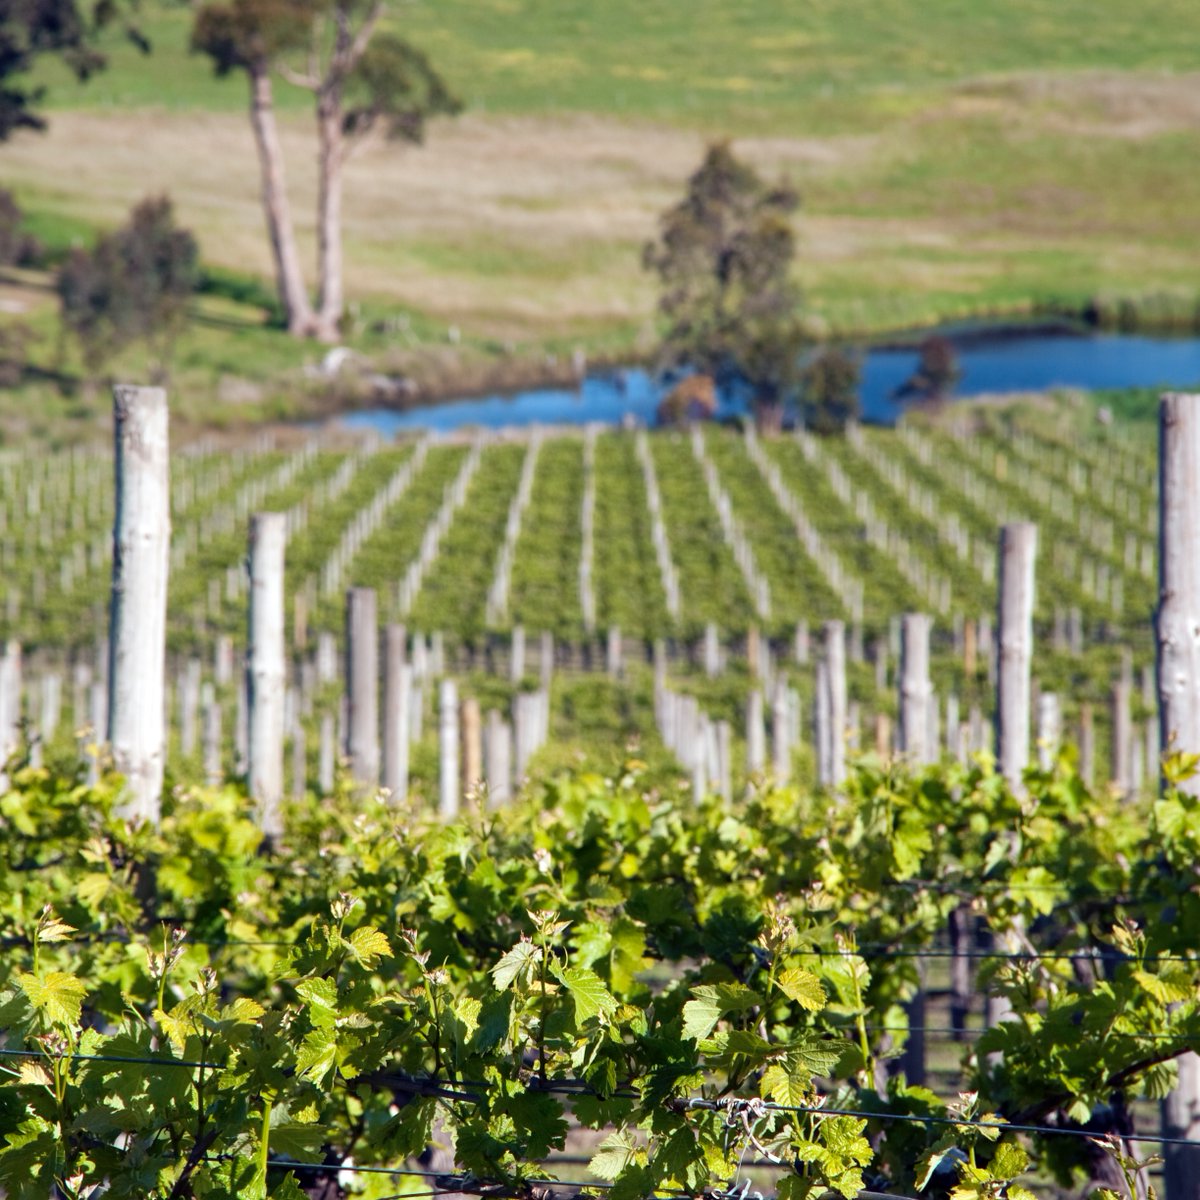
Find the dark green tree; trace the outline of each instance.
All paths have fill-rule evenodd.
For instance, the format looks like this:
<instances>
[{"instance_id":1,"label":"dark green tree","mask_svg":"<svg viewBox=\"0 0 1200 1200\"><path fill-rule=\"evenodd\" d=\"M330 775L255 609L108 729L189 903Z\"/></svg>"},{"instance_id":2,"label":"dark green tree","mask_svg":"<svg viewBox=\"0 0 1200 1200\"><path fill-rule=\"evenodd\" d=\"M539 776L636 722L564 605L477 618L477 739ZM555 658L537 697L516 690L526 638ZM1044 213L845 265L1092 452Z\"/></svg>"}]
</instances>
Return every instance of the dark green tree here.
<instances>
[{"instance_id":1,"label":"dark green tree","mask_svg":"<svg viewBox=\"0 0 1200 1200\"><path fill-rule=\"evenodd\" d=\"M961 368L953 345L944 335L932 334L920 343L918 365L912 376L899 388L897 398L913 398L935 402L942 401L950 395L962 374Z\"/></svg>"},{"instance_id":2,"label":"dark green tree","mask_svg":"<svg viewBox=\"0 0 1200 1200\"><path fill-rule=\"evenodd\" d=\"M829 347L814 356L803 371L800 389L800 418L806 427L820 433L842 432L848 422L857 419L860 409L859 389L861 373L859 361L846 351L836 347Z\"/></svg>"},{"instance_id":3,"label":"dark green tree","mask_svg":"<svg viewBox=\"0 0 1200 1200\"><path fill-rule=\"evenodd\" d=\"M805 338L800 318L801 292L791 275L796 243L791 219L799 204L798 194L786 184L767 185L752 168L738 159L727 142L711 145L701 166L689 179L685 198L662 216L659 238L644 249L644 265L658 274L662 286L659 307L666 323L661 349L663 366L708 373L722 387L746 390L760 428L778 429L784 404L794 397L800 375L799 357Z\"/></svg>"},{"instance_id":4,"label":"dark green tree","mask_svg":"<svg viewBox=\"0 0 1200 1200\"><path fill-rule=\"evenodd\" d=\"M77 340L89 385L94 382L107 361L125 347L139 340L147 345L154 360L153 375L164 378L174 342L186 320L189 302L198 281L198 247L192 234L176 225L170 202L165 196L145 200L133 210L126 226L98 237L92 249L74 248L56 277L63 330Z\"/></svg>"},{"instance_id":5,"label":"dark green tree","mask_svg":"<svg viewBox=\"0 0 1200 1200\"><path fill-rule=\"evenodd\" d=\"M0 142L22 129L39 130L46 126L41 110L45 89L29 80L29 74L39 57L58 56L81 81L105 66L105 56L96 48L95 37L106 25L121 17L123 10L120 0L99 0L88 10L74 0L0 0ZM126 33L145 51L150 47L135 25L126 24Z\"/></svg>"}]
</instances>

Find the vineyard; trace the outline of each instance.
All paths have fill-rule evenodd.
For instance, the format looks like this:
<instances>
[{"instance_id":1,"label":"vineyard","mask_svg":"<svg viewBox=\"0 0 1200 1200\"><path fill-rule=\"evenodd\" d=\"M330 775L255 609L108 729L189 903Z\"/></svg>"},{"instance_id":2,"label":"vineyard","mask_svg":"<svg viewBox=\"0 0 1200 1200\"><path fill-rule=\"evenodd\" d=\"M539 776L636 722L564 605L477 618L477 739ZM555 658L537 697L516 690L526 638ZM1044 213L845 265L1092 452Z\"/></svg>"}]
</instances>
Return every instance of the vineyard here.
<instances>
[{"instance_id":1,"label":"vineyard","mask_svg":"<svg viewBox=\"0 0 1200 1200\"><path fill-rule=\"evenodd\" d=\"M202 768L207 713L210 776L245 771L245 703L238 684L247 626L246 522L254 510L284 513L288 652L288 774L293 792L330 784L345 722L339 703L347 588L372 588L379 625L403 625L414 689L414 778L426 784L436 680L449 673L487 709L510 709L520 691L550 687L558 764L568 744L588 754L638 738L651 761L665 764L651 696L656 669L716 719L729 719L741 762L749 693L787 693L796 712L787 753L798 780L812 779L818 764L798 729L811 725L819 638L826 621L844 622L852 745L889 748L895 723L901 613L924 610L934 618L931 665L941 742L958 757L987 745L995 670L992 637L998 528L1014 520L1036 521L1044 543L1036 566L1037 687L1060 697L1059 724L1085 751L1084 778L1114 777L1135 788L1154 777L1158 750L1142 732L1155 713L1149 616L1155 597L1157 516L1153 444L1139 427L1104 428L1077 411L975 410L966 429L945 421L911 421L899 431L859 429L843 440L800 435L767 442L721 428L688 434L601 431L328 446L317 440L285 450L266 443L228 454L202 445L173 457L168 643L173 765L183 778ZM42 744L72 754L71 732L103 725L112 519L111 460L78 452L0 461L0 616L11 648L7 668L26 678L26 713ZM592 726L616 688L620 721ZM15 745L16 711L7 715L8 745Z\"/></svg>"},{"instance_id":2,"label":"vineyard","mask_svg":"<svg viewBox=\"0 0 1200 1200\"><path fill-rule=\"evenodd\" d=\"M193 446L169 458L161 393L119 389L116 460L81 452L0 461L0 733L11 755L0 803L0 1194L9 1197L1029 1198L1075 1194L1191 1200L1200 1190L1199 843L1182 541L1160 526L1159 458L1149 427L1099 422L1091 405L1026 403L909 417L897 431L852 428L844 439L719 429L538 431L384 443ZM1185 449L1163 459L1164 496L1194 477ZM1200 503L1163 504L1185 537ZM1200 429L1181 396L1180 426Z\"/></svg>"}]
</instances>

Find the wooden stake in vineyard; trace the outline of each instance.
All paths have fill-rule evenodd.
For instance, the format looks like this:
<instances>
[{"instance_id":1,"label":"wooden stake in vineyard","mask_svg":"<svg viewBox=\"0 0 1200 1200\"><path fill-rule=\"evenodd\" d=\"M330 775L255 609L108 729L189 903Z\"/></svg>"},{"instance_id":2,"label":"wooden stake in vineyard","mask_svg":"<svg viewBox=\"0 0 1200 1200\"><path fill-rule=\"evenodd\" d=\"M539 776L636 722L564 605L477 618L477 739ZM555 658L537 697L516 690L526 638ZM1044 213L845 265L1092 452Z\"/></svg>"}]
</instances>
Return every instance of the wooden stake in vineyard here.
<instances>
[{"instance_id":1,"label":"wooden stake in vineyard","mask_svg":"<svg viewBox=\"0 0 1200 1200\"><path fill-rule=\"evenodd\" d=\"M998 664L996 676L996 755L1000 771L1015 793L1024 795L1023 774L1030 761L1032 634L1037 525L1021 522L1003 526L999 537L999 559ZM993 992L986 999L986 1019L989 1026L1002 1021L1012 1009L1006 997ZM1011 928L996 931L995 944L1000 953L1014 953L1019 947L1018 931Z\"/></svg>"},{"instance_id":2,"label":"wooden stake in vineyard","mask_svg":"<svg viewBox=\"0 0 1200 1200\"><path fill-rule=\"evenodd\" d=\"M933 702L933 691L930 676L930 641L932 618L925 613L905 613L902 619L901 629L899 738L901 751L916 765L923 766L936 759L936 746L931 738L930 708Z\"/></svg>"},{"instance_id":3,"label":"wooden stake in vineyard","mask_svg":"<svg viewBox=\"0 0 1200 1200\"><path fill-rule=\"evenodd\" d=\"M115 768L126 778L128 792L120 810L128 819L159 823L165 756L165 635L170 533L170 507L167 397L163 389L119 385L114 389L115 503L110 631L110 657L107 731Z\"/></svg>"},{"instance_id":4,"label":"wooden stake in vineyard","mask_svg":"<svg viewBox=\"0 0 1200 1200\"><path fill-rule=\"evenodd\" d=\"M1200 753L1200 394L1167 393L1161 398L1159 454L1159 602L1156 614L1157 668L1161 746L1186 753ZM1200 1142L1200 1056L1186 1051L1178 1060L1178 1084L1161 1103L1163 1134L1168 1137ZM1200 1200L1200 1147L1167 1145L1163 1146L1165 1190L1169 1200ZM1177 786L1191 795L1200 795L1200 776L1194 775Z\"/></svg>"},{"instance_id":5,"label":"wooden stake in vineyard","mask_svg":"<svg viewBox=\"0 0 1200 1200\"><path fill-rule=\"evenodd\" d=\"M997 677L996 754L1000 771L1015 791L1023 791L1023 772L1030 762L1032 624L1034 601L1034 572L1037 544L1036 524L1020 522L1003 526L1000 535L998 638L999 662Z\"/></svg>"},{"instance_id":6,"label":"wooden stake in vineyard","mask_svg":"<svg viewBox=\"0 0 1200 1200\"><path fill-rule=\"evenodd\" d=\"M378 694L378 629L376 592L370 588L351 588L347 593L346 616L347 638L347 693L349 704L346 737L346 750L355 782L372 788L379 782L380 764Z\"/></svg>"},{"instance_id":7,"label":"wooden stake in vineyard","mask_svg":"<svg viewBox=\"0 0 1200 1200\"><path fill-rule=\"evenodd\" d=\"M246 660L246 677L248 701L248 782L251 799L255 800L260 827L269 840L282 834L281 804L283 795L285 654L284 560L286 537L285 514L262 511L251 516L249 536L249 565L250 583L248 644Z\"/></svg>"}]
</instances>

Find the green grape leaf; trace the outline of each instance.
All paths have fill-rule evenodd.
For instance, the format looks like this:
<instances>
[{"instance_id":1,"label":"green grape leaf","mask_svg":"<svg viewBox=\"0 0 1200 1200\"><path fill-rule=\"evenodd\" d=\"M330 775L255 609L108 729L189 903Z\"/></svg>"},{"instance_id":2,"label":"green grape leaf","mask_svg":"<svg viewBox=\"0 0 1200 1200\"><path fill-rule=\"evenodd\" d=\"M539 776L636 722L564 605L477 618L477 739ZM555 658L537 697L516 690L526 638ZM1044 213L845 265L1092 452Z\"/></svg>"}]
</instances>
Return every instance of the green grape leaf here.
<instances>
[{"instance_id":1,"label":"green grape leaf","mask_svg":"<svg viewBox=\"0 0 1200 1200\"><path fill-rule=\"evenodd\" d=\"M617 1002L598 975L587 967L555 968L554 973L567 988L574 1002L577 1023L581 1024L594 1017L610 1018L617 1010Z\"/></svg>"},{"instance_id":2,"label":"green grape leaf","mask_svg":"<svg viewBox=\"0 0 1200 1200\"><path fill-rule=\"evenodd\" d=\"M639 1162L642 1155L636 1143L627 1131L618 1131L605 1138L588 1164L588 1170L599 1179L611 1182L615 1181L627 1168Z\"/></svg>"},{"instance_id":3,"label":"green grape leaf","mask_svg":"<svg viewBox=\"0 0 1200 1200\"><path fill-rule=\"evenodd\" d=\"M381 931L372 926L362 926L352 932L346 942L359 963L365 970L373 970L381 958L391 957L392 951L387 938Z\"/></svg>"},{"instance_id":4,"label":"green grape leaf","mask_svg":"<svg viewBox=\"0 0 1200 1200\"><path fill-rule=\"evenodd\" d=\"M334 1026L338 1014L338 996L336 984L332 980L319 977L301 979L295 986L296 992L308 1005L308 1017L312 1025L325 1028Z\"/></svg>"},{"instance_id":5,"label":"green grape leaf","mask_svg":"<svg viewBox=\"0 0 1200 1200\"><path fill-rule=\"evenodd\" d=\"M821 981L813 972L800 968L791 968L782 972L776 980L776 984L785 995L808 1011L817 1012L825 1007L827 997Z\"/></svg>"},{"instance_id":6,"label":"green grape leaf","mask_svg":"<svg viewBox=\"0 0 1200 1200\"><path fill-rule=\"evenodd\" d=\"M51 1023L61 1026L76 1026L80 1019L83 1000L87 990L85 983L73 975L60 971L53 970L40 974L20 973L18 983L35 1009L43 1013Z\"/></svg>"},{"instance_id":7,"label":"green grape leaf","mask_svg":"<svg viewBox=\"0 0 1200 1200\"><path fill-rule=\"evenodd\" d=\"M1013 1179L1027 1168L1029 1160L1027 1152L1015 1142L1000 1142L988 1167L993 1178L1008 1181Z\"/></svg>"},{"instance_id":8,"label":"green grape leaf","mask_svg":"<svg viewBox=\"0 0 1200 1200\"><path fill-rule=\"evenodd\" d=\"M699 1041L707 1038L721 1017L727 1013L743 1011L761 1003L762 998L743 984L700 985L692 989L693 998L683 1005L683 1036Z\"/></svg>"},{"instance_id":9,"label":"green grape leaf","mask_svg":"<svg viewBox=\"0 0 1200 1200\"><path fill-rule=\"evenodd\" d=\"M271 1125L269 1132L269 1146L271 1154L280 1154L302 1160L311 1158L319 1153L326 1137L326 1132L322 1126L293 1121L282 1121Z\"/></svg>"},{"instance_id":10,"label":"green grape leaf","mask_svg":"<svg viewBox=\"0 0 1200 1200\"><path fill-rule=\"evenodd\" d=\"M528 982L534 964L540 959L541 951L530 939L523 938L506 953L492 970L493 981L497 991L504 991L517 981Z\"/></svg>"}]
</instances>

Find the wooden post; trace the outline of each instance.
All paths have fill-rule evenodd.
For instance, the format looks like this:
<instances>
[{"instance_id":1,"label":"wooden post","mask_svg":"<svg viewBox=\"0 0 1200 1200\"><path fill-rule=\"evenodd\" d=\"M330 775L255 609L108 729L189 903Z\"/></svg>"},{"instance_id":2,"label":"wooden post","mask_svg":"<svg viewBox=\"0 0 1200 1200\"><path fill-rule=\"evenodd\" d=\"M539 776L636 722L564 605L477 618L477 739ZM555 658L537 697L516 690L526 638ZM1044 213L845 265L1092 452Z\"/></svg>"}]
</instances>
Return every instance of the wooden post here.
<instances>
[{"instance_id":1,"label":"wooden post","mask_svg":"<svg viewBox=\"0 0 1200 1200\"><path fill-rule=\"evenodd\" d=\"M1041 692L1038 697L1037 710L1037 748L1039 768L1046 772L1052 768L1057 757L1061 740L1061 724L1059 698L1056 692Z\"/></svg>"},{"instance_id":2,"label":"wooden post","mask_svg":"<svg viewBox=\"0 0 1200 1200\"><path fill-rule=\"evenodd\" d=\"M746 772L751 776L761 774L765 767L765 738L763 697L761 691L756 687L748 694L746 714Z\"/></svg>"},{"instance_id":3,"label":"wooden post","mask_svg":"<svg viewBox=\"0 0 1200 1200\"><path fill-rule=\"evenodd\" d=\"M924 613L908 613L903 615L901 625L899 732L899 748L916 766L926 765L936 759L936 747L931 738L930 708L933 701L933 692L930 677L930 636L933 618Z\"/></svg>"},{"instance_id":4,"label":"wooden post","mask_svg":"<svg viewBox=\"0 0 1200 1200\"><path fill-rule=\"evenodd\" d=\"M441 681L439 692L440 709L439 732L439 813L443 819L453 819L458 815L460 798L459 757L460 751L458 697L456 681L447 678Z\"/></svg>"},{"instance_id":5,"label":"wooden post","mask_svg":"<svg viewBox=\"0 0 1200 1200\"><path fill-rule=\"evenodd\" d=\"M378 650L377 597L373 588L350 588L346 600L346 630L347 642L346 665L348 708L345 747L352 775L358 784L371 788L378 784L380 775L378 688L379 683Z\"/></svg>"},{"instance_id":6,"label":"wooden post","mask_svg":"<svg viewBox=\"0 0 1200 1200\"><path fill-rule=\"evenodd\" d=\"M553 634L548 630L543 630L540 635L539 674L541 688L548 692L552 683L555 655L555 644Z\"/></svg>"},{"instance_id":7,"label":"wooden post","mask_svg":"<svg viewBox=\"0 0 1200 1200\"><path fill-rule=\"evenodd\" d=\"M728 720L721 720L716 723L716 739L718 768L717 772L719 793L725 802L732 800L732 729Z\"/></svg>"},{"instance_id":8,"label":"wooden post","mask_svg":"<svg viewBox=\"0 0 1200 1200\"><path fill-rule=\"evenodd\" d=\"M1111 695L1111 779L1123 797L1131 795L1135 789L1133 769L1133 731L1131 711L1131 683L1126 677L1119 677L1113 684Z\"/></svg>"},{"instance_id":9,"label":"wooden post","mask_svg":"<svg viewBox=\"0 0 1200 1200\"><path fill-rule=\"evenodd\" d=\"M615 679L620 678L623 672L623 645L621 631L617 626L610 626L607 631L606 648L606 669L609 676Z\"/></svg>"},{"instance_id":10,"label":"wooden post","mask_svg":"<svg viewBox=\"0 0 1200 1200\"><path fill-rule=\"evenodd\" d=\"M336 740L334 715L330 712L322 714L319 730L318 765L318 786L322 795L327 796L331 794L335 783Z\"/></svg>"},{"instance_id":11,"label":"wooden post","mask_svg":"<svg viewBox=\"0 0 1200 1200\"><path fill-rule=\"evenodd\" d=\"M409 710L412 670L406 663L406 631L403 625L389 624L385 631L384 666L383 773L383 786L388 789L393 802L399 802L407 796L409 768L409 736L411 719Z\"/></svg>"},{"instance_id":12,"label":"wooden post","mask_svg":"<svg viewBox=\"0 0 1200 1200\"><path fill-rule=\"evenodd\" d=\"M526 643L524 626L518 624L514 626L511 632L510 655L510 682L518 685L525 676L525 651Z\"/></svg>"},{"instance_id":13,"label":"wooden post","mask_svg":"<svg viewBox=\"0 0 1200 1200\"><path fill-rule=\"evenodd\" d=\"M485 742L485 770L487 783L489 807L498 807L509 802L511 798L512 750L512 729L497 709L492 709L487 712Z\"/></svg>"},{"instance_id":14,"label":"wooden post","mask_svg":"<svg viewBox=\"0 0 1200 1200\"><path fill-rule=\"evenodd\" d=\"M826 621L823 628L824 640L824 657L827 665L826 684L828 692L829 744L830 785L840 787L845 778L845 748L847 720L846 654L845 645L845 626L841 620Z\"/></svg>"},{"instance_id":15,"label":"wooden post","mask_svg":"<svg viewBox=\"0 0 1200 1200\"><path fill-rule=\"evenodd\" d=\"M1161 398L1159 448L1159 602L1155 617L1160 733L1163 750L1200 753L1200 394L1167 393ZM1200 1056L1188 1051L1178 1059L1178 1083L1161 1104L1163 1136L1200 1141ZM1163 1146L1166 1193L1170 1200L1198 1200L1200 1196L1200 1147ZM1176 786L1192 795L1200 794L1200 776L1193 775Z\"/></svg>"},{"instance_id":16,"label":"wooden post","mask_svg":"<svg viewBox=\"0 0 1200 1200\"><path fill-rule=\"evenodd\" d=\"M890 718L887 713L880 712L875 714L874 727L874 750L877 755L885 759L890 757L892 749L891 740L892 734Z\"/></svg>"},{"instance_id":17,"label":"wooden post","mask_svg":"<svg viewBox=\"0 0 1200 1200\"><path fill-rule=\"evenodd\" d=\"M1080 706L1079 765L1080 778L1089 789L1094 783L1095 737L1093 709L1089 703Z\"/></svg>"},{"instance_id":18,"label":"wooden post","mask_svg":"<svg viewBox=\"0 0 1200 1200\"><path fill-rule=\"evenodd\" d=\"M246 679L248 703L248 785L251 798L255 801L259 824L268 839L277 838L282 832L282 803L284 783L284 740L285 636L284 561L286 538L285 514L262 512L251 515L249 534L249 567L250 581L248 642L246 660Z\"/></svg>"},{"instance_id":19,"label":"wooden post","mask_svg":"<svg viewBox=\"0 0 1200 1200\"><path fill-rule=\"evenodd\" d=\"M10 639L6 644L0 663L0 765L20 748L20 726L22 714L22 654L20 642Z\"/></svg>"},{"instance_id":20,"label":"wooden post","mask_svg":"<svg viewBox=\"0 0 1200 1200\"><path fill-rule=\"evenodd\" d=\"M207 686L208 694L203 701L203 756L206 783L210 786L217 786L222 782L224 774L222 760L223 724L221 707L215 697L215 691L211 684Z\"/></svg>"},{"instance_id":21,"label":"wooden post","mask_svg":"<svg viewBox=\"0 0 1200 1200\"><path fill-rule=\"evenodd\" d=\"M202 664L198 658L190 657L180 674L179 679L180 750L183 756L191 757L196 751L200 702Z\"/></svg>"},{"instance_id":22,"label":"wooden post","mask_svg":"<svg viewBox=\"0 0 1200 1200\"><path fill-rule=\"evenodd\" d=\"M826 658L822 657L817 660L815 676L815 702L813 707L814 727L818 783L822 786L830 786L833 780L832 749L832 739L830 709L829 667Z\"/></svg>"},{"instance_id":23,"label":"wooden post","mask_svg":"<svg viewBox=\"0 0 1200 1200\"><path fill-rule=\"evenodd\" d=\"M302 801L306 795L307 785L307 751L304 725L297 718L292 725L291 739L292 779L292 795L295 800Z\"/></svg>"},{"instance_id":24,"label":"wooden post","mask_svg":"<svg viewBox=\"0 0 1200 1200\"><path fill-rule=\"evenodd\" d=\"M775 783L780 786L789 783L791 776L791 754L789 701L786 680L781 676L775 684L772 708L772 769Z\"/></svg>"},{"instance_id":25,"label":"wooden post","mask_svg":"<svg viewBox=\"0 0 1200 1200\"><path fill-rule=\"evenodd\" d=\"M168 470L168 408L164 389L119 386L114 389L115 469L116 489L113 550L108 717L107 730L115 768L126 778L128 791L120 812L128 818L159 824L165 756L164 685L166 607L170 538L170 496Z\"/></svg>"},{"instance_id":26,"label":"wooden post","mask_svg":"<svg viewBox=\"0 0 1200 1200\"><path fill-rule=\"evenodd\" d=\"M705 625L703 648L703 668L707 676L711 678L716 676L720 669L720 650L717 627L714 623L710 622Z\"/></svg>"},{"instance_id":27,"label":"wooden post","mask_svg":"<svg viewBox=\"0 0 1200 1200\"><path fill-rule=\"evenodd\" d=\"M462 783L466 789L476 789L484 780L481 714L478 700L471 695L462 699L460 717L462 752Z\"/></svg>"},{"instance_id":28,"label":"wooden post","mask_svg":"<svg viewBox=\"0 0 1200 1200\"><path fill-rule=\"evenodd\" d=\"M1037 526L1031 523L1011 523L1001 528L999 550L999 588L998 633L999 660L997 678L996 752L1000 771L1015 792L1023 792L1022 775L1030 759L1030 725L1031 669L1033 645L1032 624L1034 601L1034 572L1037 542Z\"/></svg>"}]
</instances>

